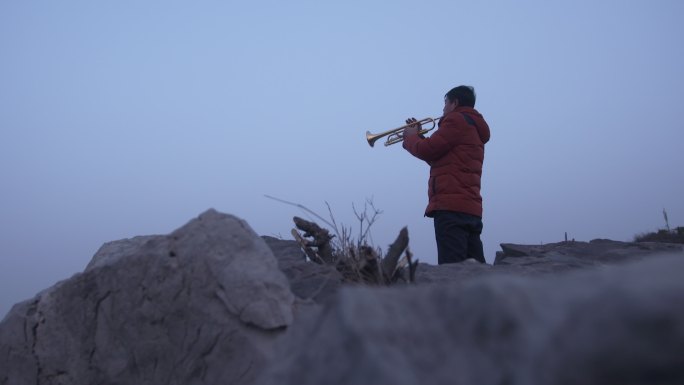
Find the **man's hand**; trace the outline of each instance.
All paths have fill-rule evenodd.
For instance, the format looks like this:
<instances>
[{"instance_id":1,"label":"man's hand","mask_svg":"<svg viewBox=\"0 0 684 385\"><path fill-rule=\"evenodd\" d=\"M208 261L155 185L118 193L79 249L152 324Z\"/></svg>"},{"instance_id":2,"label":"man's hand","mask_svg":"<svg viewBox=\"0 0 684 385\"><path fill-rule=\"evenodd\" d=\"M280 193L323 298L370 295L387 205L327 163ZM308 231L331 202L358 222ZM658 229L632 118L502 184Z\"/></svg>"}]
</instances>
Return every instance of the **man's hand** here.
<instances>
[{"instance_id":1,"label":"man's hand","mask_svg":"<svg viewBox=\"0 0 684 385\"><path fill-rule=\"evenodd\" d=\"M406 123L408 126L404 129L403 134L403 136L412 135L417 135L420 129L420 126L415 118L408 118L410 119L406 119Z\"/></svg>"}]
</instances>

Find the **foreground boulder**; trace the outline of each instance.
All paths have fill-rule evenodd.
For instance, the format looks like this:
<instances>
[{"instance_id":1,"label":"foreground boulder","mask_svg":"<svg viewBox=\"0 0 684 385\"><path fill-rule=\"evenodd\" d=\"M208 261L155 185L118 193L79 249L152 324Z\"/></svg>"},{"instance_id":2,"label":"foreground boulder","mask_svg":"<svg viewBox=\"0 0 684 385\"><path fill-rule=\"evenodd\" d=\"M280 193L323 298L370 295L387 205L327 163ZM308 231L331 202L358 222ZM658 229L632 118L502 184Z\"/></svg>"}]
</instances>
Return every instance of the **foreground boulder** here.
<instances>
[{"instance_id":1,"label":"foreground boulder","mask_svg":"<svg viewBox=\"0 0 684 385\"><path fill-rule=\"evenodd\" d=\"M345 288L315 316L297 324L285 338L267 373L258 379L258 385L369 384L379 385L446 384L521 384L532 385L565 384L684 384L684 277L684 258L678 253L619 265L558 275L541 275L530 277L493 272L464 283L418 285L413 287L377 288Z\"/></svg>"},{"instance_id":2,"label":"foreground boulder","mask_svg":"<svg viewBox=\"0 0 684 385\"><path fill-rule=\"evenodd\" d=\"M245 222L235 217L210 210L167 236L147 236L105 244L95 256L85 271L46 290L31 300L15 305L0 325L0 383L4 385L53 384L251 384L270 353L272 342L293 320L294 296L270 249Z\"/></svg>"},{"instance_id":3,"label":"foreground boulder","mask_svg":"<svg viewBox=\"0 0 684 385\"><path fill-rule=\"evenodd\" d=\"M603 240L534 246L503 244L494 266L469 261L446 266L419 265L415 283L383 287L350 286L334 266L307 262L298 242L257 236L243 220L210 210L167 236L142 236L104 244L84 271L13 307L0 324L0 384L218 384L513 384L577 384L594 383L667 384L684 383L682 356L684 349L684 282L684 256L681 245L628 243Z\"/></svg>"}]
</instances>

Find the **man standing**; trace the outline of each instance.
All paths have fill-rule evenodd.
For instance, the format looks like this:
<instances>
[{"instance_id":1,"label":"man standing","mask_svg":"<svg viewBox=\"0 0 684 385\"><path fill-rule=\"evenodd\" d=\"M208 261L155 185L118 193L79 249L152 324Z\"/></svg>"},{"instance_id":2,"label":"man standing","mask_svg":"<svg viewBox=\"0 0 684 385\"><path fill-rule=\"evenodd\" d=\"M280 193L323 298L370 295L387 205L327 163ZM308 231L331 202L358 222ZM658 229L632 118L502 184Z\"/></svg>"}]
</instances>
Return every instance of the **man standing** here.
<instances>
[{"instance_id":1,"label":"man standing","mask_svg":"<svg viewBox=\"0 0 684 385\"><path fill-rule=\"evenodd\" d=\"M482 198L480 193L482 169L484 157L484 146L490 138L489 126L479 112L474 109L475 95L473 87L461 85L452 89L445 95L443 115L435 132L428 139L418 135L419 127L415 118L406 119L406 123L410 125L403 132L403 147L414 156L427 162L430 166L428 189L429 202L424 216L433 217L439 264L460 262L470 258L485 263L482 243L480 237L482 230Z\"/></svg>"}]
</instances>

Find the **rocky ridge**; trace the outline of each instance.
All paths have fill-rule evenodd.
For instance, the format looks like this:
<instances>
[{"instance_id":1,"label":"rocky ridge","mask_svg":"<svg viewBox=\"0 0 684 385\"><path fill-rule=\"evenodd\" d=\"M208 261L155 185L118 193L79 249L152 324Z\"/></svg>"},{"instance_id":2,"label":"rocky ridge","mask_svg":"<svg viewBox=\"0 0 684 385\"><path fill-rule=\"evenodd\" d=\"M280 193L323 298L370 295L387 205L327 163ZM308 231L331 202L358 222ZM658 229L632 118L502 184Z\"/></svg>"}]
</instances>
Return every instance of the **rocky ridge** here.
<instances>
[{"instance_id":1,"label":"rocky ridge","mask_svg":"<svg viewBox=\"0 0 684 385\"><path fill-rule=\"evenodd\" d=\"M684 349L684 312L678 304L684 300L684 256L682 245L609 241L567 242L537 246L504 244L493 266L467 262L448 266L419 265L415 284L384 287L347 286L334 268L307 262L296 242L258 236L245 221L210 209L169 235L139 237L106 243L95 255L84 271L14 306L0 323L0 384L363 384L476 383L489 384L684 383L681 354Z\"/></svg>"}]
</instances>

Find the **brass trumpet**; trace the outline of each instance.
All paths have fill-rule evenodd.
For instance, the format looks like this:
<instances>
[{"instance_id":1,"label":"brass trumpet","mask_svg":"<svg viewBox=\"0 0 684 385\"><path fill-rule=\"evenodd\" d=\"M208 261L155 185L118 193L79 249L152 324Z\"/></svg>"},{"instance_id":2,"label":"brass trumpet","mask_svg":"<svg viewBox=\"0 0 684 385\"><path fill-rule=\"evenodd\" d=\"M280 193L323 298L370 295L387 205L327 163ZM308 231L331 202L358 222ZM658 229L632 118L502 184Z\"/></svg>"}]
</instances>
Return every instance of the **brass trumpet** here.
<instances>
[{"instance_id":1,"label":"brass trumpet","mask_svg":"<svg viewBox=\"0 0 684 385\"><path fill-rule=\"evenodd\" d=\"M419 134L424 134L434 129L439 121L442 117L438 118L426 118L410 124L407 124L403 126L377 134L373 134L369 131L366 132L366 138L370 146L374 147L374 142L383 137L387 136L384 146L389 146L403 141L403 130L408 127L416 124L420 125ZM425 128L422 126L426 125L431 125L432 126Z\"/></svg>"}]
</instances>

